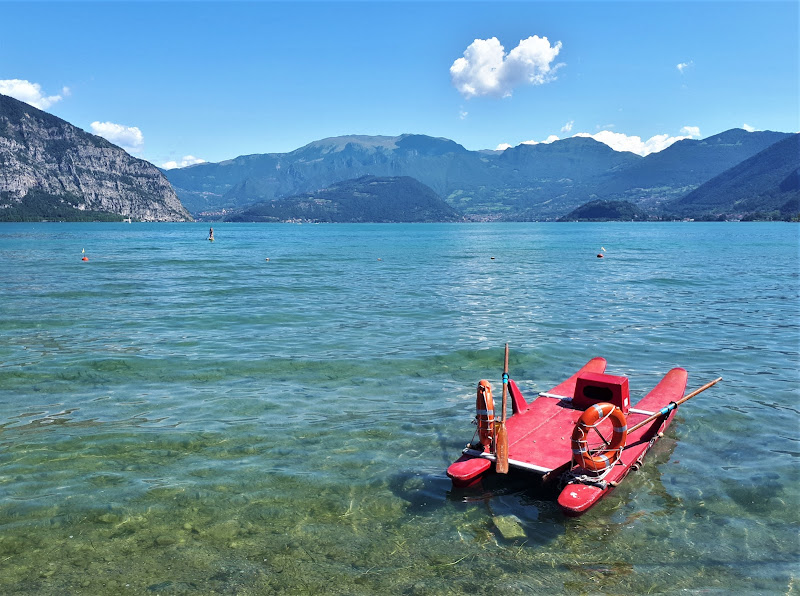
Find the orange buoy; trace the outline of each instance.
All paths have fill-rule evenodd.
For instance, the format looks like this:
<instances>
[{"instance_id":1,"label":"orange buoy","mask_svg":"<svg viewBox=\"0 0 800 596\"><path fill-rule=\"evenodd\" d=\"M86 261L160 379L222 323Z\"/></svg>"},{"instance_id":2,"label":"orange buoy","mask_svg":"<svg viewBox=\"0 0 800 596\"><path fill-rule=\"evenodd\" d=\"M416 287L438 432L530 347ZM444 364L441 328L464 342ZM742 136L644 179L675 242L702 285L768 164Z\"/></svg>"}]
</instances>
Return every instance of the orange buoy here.
<instances>
[{"instance_id":1,"label":"orange buoy","mask_svg":"<svg viewBox=\"0 0 800 596\"><path fill-rule=\"evenodd\" d=\"M597 258L604 258L604 255L602 254L597 254Z\"/></svg>"},{"instance_id":2,"label":"orange buoy","mask_svg":"<svg viewBox=\"0 0 800 596\"><path fill-rule=\"evenodd\" d=\"M593 405L585 410L578 420L572 434L571 440L574 463L588 471L601 472L611 467L620 457L626 441L627 433L627 422L622 410L609 403L599 403ZM587 436L590 429L595 428L607 418L611 419L613 426L613 434L610 442L594 453L590 453Z\"/></svg>"},{"instance_id":3,"label":"orange buoy","mask_svg":"<svg viewBox=\"0 0 800 596\"><path fill-rule=\"evenodd\" d=\"M82 259L82 261L89 261L89 258L85 256L83 256Z\"/></svg>"},{"instance_id":4,"label":"orange buoy","mask_svg":"<svg viewBox=\"0 0 800 596\"><path fill-rule=\"evenodd\" d=\"M494 414L494 407L491 386L487 380L481 380L478 385L477 389L476 408L476 415L479 439L484 448L490 448L493 436Z\"/></svg>"}]
</instances>

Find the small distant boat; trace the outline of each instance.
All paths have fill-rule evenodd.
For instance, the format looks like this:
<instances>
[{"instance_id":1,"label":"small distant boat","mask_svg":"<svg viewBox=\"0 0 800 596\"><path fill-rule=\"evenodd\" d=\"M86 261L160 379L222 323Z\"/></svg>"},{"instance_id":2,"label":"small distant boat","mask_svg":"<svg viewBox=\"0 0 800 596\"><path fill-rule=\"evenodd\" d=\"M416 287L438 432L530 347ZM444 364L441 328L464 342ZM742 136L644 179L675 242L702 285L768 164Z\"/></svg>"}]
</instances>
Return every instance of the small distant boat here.
<instances>
[{"instance_id":1,"label":"small distant boat","mask_svg":"<svg viewBox=\"0 0 800 596\"><path fill-rule=\"evenodd\" d=\"M631 407L627 377L606 374L606 359L593 358L570 378L527 402L516 383L504 372L503 410L506 405L506 392L511 399L512 414L506 422L504 412L495 414L490 384L482 380L478 387L476 423L478 427L472 441L446 472L455 487L464 488L477 486L485 476L506 470L538 476L543 484L563 483L557 503L566 516L580 516L607 495L632 471L640 467L645 456L671 422L679 405L722 379L717 379L683 398L689 373L683 368L673 368L635 407Z\"/></svg>"},{"instance_id":2,"label":"small distant boat","mask_svg":"<svg viewBox=\"0 0 800 596\"><path fill-rule=\"evenodd\" d=\"M132 218L129 217L124 219L121 221L128 223L132 223Z\"/></svg>"}]
</instances>

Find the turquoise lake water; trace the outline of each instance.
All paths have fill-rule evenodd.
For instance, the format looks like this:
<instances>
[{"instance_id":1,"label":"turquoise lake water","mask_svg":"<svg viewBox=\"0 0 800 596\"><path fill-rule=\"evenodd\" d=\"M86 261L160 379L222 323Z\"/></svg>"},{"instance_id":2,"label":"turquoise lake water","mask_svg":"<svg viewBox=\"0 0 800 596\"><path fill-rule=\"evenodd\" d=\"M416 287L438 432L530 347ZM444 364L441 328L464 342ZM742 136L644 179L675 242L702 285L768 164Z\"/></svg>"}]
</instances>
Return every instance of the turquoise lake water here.
<instances>
[{"instance_id":1,"label":"turquoise lake water","mask_svg":"<svg viewBox=\"0 0 800 596\"><path fill-rule=\"evenodd\" d=\"M347 225L215 224L215 243L206 242L208 224L64 224L0 224L0 305L0 594L662 594L797 594L799 565L800 310L797 225L768 223ZM674 365L688 369L691 390L721 375L725 380L681 407L673 424L638 471L581 519L564 519L550 496L518 476L468 493L453 491L445 470L472 436L476 381L487 377L499 392L504 342L510 343L510 374L528 398L564 380L594 355L608 358L608 373L628 375L634 403Z\"/></svg>"}]
</instances>

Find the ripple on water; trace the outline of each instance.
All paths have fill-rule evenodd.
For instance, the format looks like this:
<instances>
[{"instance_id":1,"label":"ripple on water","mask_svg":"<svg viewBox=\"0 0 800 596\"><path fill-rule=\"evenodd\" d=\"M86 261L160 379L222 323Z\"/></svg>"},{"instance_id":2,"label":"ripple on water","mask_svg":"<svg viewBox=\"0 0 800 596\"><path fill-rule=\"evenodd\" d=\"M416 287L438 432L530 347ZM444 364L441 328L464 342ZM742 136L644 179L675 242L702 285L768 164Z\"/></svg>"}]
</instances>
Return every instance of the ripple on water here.
<instances>
[{"instance_id":1,"label":"ripple on water","mask_svg":"<svg viewBox=\"0 0 800 596\"><path fill-rule=\"evenodd\" d=\"M796 229L790 226L524 224L405 226L215 226L216 243L205 242L206 225L4 225L0 230L5 269L0 376L0 562L0 591L7 593L274 593L409 594L484 593L487 585L504 593L785 593L796 578L798 486L796 428L784 423L797 414L798 346L796 263ZM721 375L725 381L680 409L675 423L638 472L583 518L566 520L549 494L520 476L473 491L455 491L443 472L471 436L475 382L484 377L498 383L504 342L511 343L510 371L526 395L550 388L594 355L607 357L611 373L628 374L636 400L675 365L689 369L691 389ZM89 264L78 263L82 245L93 255ZM594 256L602 244L608 258Z\"/></svg>"}]
</instances>

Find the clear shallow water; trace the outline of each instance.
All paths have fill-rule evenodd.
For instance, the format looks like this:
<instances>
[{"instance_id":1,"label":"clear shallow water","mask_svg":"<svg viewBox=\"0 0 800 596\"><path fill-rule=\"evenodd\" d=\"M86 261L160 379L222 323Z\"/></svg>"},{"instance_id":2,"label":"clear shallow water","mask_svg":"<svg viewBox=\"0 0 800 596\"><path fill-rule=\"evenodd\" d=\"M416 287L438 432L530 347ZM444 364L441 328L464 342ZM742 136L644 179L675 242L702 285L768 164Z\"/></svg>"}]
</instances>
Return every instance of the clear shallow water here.
<instances>
[{"instance_id":1,"label":"clear shallow water","mask_svg":"<svg viewBox=\"0 0 800 596\"><path fill-rule=\"evenodd\" d=\"M216 225L216 243L206 242L206 224L3 224L0 228L0 260L3 272L0 359L0 593L260 594L265 593L401 594L484 593L790 593L796 590L800 552L798 540L798 367L799 361L798 226L787 224ZM565 520L549 497L518 480L474 493L454 493L444 471L473 433L474 385L483 377L499 385L504 342L511 343L510 373L528 397L559 382L596 354L608 358L610 373L629 375L634 402L675 365L689 369L691 390L720 375L725 381L683 406L668 434L639 471L583 518Z\"/></svg>"}]
</instances>

